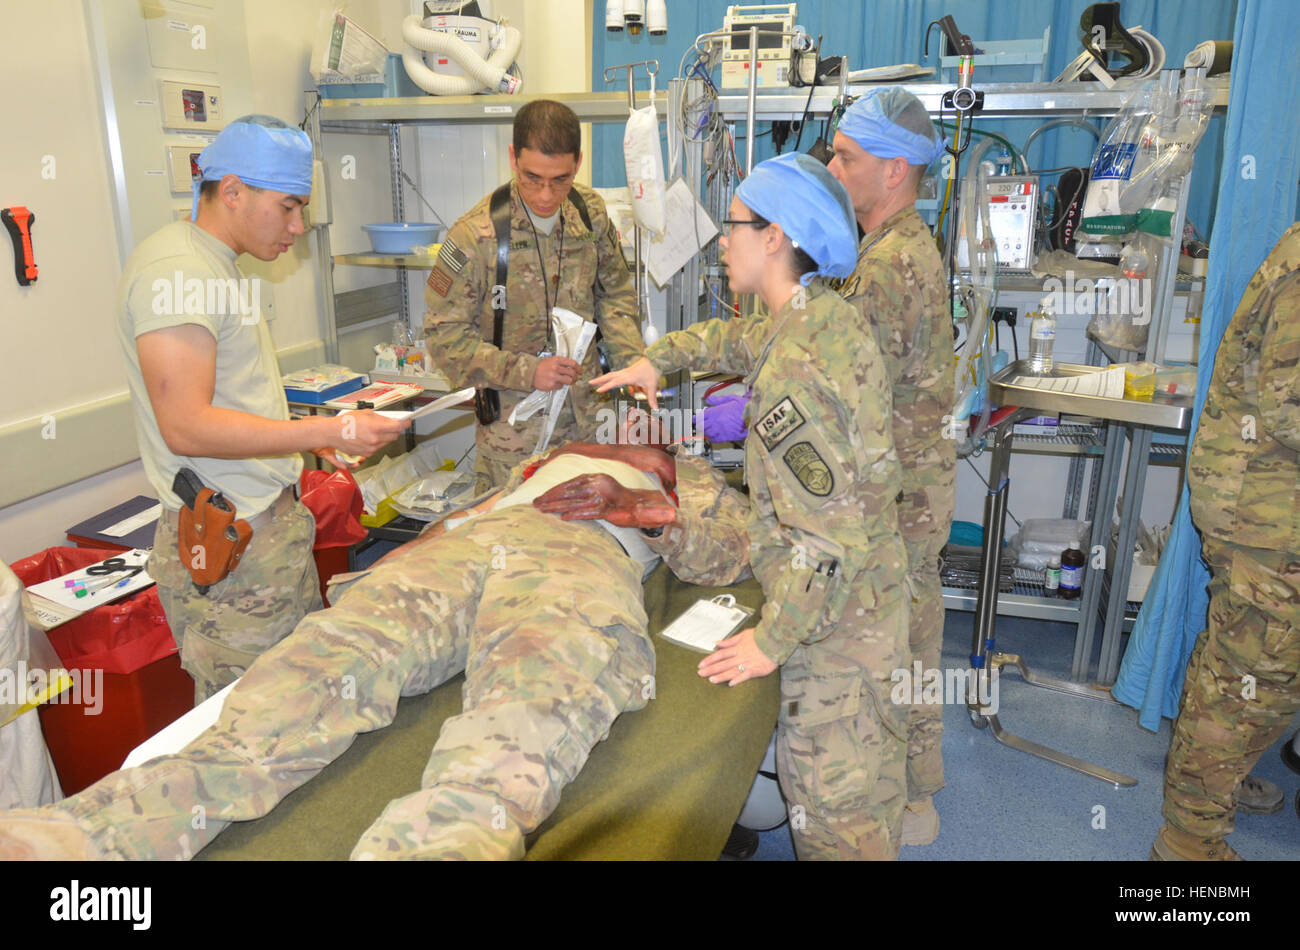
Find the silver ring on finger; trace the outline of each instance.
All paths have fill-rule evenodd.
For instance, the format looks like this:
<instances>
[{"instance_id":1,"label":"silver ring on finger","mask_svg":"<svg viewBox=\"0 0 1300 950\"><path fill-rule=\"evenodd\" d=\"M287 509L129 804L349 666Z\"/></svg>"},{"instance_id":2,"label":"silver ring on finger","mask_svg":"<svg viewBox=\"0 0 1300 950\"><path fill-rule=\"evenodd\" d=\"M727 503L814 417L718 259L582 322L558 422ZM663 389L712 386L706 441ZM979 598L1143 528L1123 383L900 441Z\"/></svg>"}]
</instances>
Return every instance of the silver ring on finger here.
<instances>
[{"instance_id":1,"label":"silver ring on finger","mask_svg":"<svg viewBox=\"0 0 1300 950\"><path fill-rule=\"evenodd\" d=\"M745 672L745 666L742 664L738 664L737 669L737 673L741 673Z\"/></svg>"}]
</instances>

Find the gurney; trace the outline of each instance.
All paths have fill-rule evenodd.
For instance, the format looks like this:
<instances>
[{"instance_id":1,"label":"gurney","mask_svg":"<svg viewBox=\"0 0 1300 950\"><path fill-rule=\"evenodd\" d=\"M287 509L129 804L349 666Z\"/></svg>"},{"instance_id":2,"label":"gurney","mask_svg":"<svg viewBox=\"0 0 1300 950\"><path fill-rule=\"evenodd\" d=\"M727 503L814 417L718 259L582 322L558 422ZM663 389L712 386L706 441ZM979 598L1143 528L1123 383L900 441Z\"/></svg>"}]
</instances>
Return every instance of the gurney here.
<instances>
[{"instance_id":1,"label":"gurney","mask_svg":"<svg viewBox=\"0 0 1300 950\"><path fill-rule=\"evenodd\" d=\"M754 579L723 589L682 583L662 563L645 582L645 606L657 656L654 698L645 709L620 716L573 783L565 788L558 808L527 840L527 860L716 859L744 803L775 726L779 696L778 675L748 681L734 688L710 684L695 673L701 655L666 641L657 633L698 599L725 592L757 612L762 603L762 591ZM391 726L358 736L346 752L260 820L235 823L196 856L197 860L344 860L389 801L415 791L443 720L460 712L463 674L424 695L403 699Z\"/></svg>"}]
</instances>

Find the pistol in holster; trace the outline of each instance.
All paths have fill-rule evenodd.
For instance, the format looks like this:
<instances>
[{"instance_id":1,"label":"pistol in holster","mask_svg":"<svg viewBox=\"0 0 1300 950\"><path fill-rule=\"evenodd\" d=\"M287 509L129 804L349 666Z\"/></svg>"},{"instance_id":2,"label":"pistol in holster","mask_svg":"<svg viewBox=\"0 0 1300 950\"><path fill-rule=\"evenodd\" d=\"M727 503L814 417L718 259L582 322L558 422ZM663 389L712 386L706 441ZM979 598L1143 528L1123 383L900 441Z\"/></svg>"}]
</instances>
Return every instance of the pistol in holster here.
<instances>
[{"instance_id":1,"label":"pistol in holster","mask_svg":"<svg viewBox=\"0 0 1300 950\"><path fill-rule=\"evenodd\" d=\"M247 521L238 518L234 506L220 493L205 486L194 471L181 467L174 479L173 490L182 500L183 506L179 511L178 546L181 563L187 568L198 591L202 594L229 575L238 565L253 535L253 531Z\"/></svg>"}]
</instances>

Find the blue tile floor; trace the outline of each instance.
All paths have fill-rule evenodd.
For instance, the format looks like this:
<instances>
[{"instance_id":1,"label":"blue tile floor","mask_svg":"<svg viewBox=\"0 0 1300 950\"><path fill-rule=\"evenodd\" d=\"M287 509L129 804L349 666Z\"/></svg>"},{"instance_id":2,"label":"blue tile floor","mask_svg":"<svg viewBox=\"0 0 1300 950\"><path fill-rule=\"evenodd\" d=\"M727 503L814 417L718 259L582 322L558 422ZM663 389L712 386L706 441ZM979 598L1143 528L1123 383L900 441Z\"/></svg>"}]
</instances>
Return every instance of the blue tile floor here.
<instances>
[{"instance_id":1,"label":"blue tile floor","mask_svg":"<svg viewBox=\"0 0 1300 950\"><path fill-rule=\"evenodd\" d=\"M963 705L945 706L943 749L947 785L934 799L941 818L939 838L931 846L902 848L900 861L1003 860L1145 860L1161 823L1162 775L1173 723L1164 719L1158 734L1139 727L1135 710L1027 685L1015 671L1005 671L1000 680L999 715L1004 730L1139 779L1137 787L1119 788L997 743L989 731L973 728ZM1248 860L1300 860L1300 823L1294 805L1300 777L1283 766L1278 751L1300 725L1299 716L1286 736L1264 754L1253 773L1279 784L1287 795L1283 811L1272 816L1239 815L1230 843ZM998 618L997 647L1004 652L1020 654L1034 673L1068 679L1075 628L1062 624L1014 618ZM945 629L943 665L957 667L968 662L974 617L972 613L948 611ZM763 833L753 861L793 860L793 849L786 826Z\"/></svg>"}]
</instances>

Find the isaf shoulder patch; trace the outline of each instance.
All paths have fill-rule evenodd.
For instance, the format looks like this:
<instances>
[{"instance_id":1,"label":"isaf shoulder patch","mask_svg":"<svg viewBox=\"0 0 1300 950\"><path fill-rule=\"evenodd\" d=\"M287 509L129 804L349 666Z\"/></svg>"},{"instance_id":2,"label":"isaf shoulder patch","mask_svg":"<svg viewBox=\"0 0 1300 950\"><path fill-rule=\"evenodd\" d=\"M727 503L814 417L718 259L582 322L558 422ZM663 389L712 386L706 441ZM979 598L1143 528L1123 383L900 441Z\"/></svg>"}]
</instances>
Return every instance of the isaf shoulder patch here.
<instances>
[{"instance_id":1,"label":"isaf shoulder patch","mask_svg":"<svg viewBox=\"0 0 1300 950\"><path fill-rule=\"evenodd\" d=\"M818 497L827 497L834 488L834 478L830 468L813 445L809 442L805 441L796 444L783 454L783 460L799 483L809 492Z\"/></svg>"},{"instance_id":2,"label":"isaf shoulder patch","mask_svg":"<svg viewBox=\"0 0 1300 950\"><path fill-rule=\"evenodd\" d=\"M453 282L452 276L438 263L432 270L428 279L428 285L434 292L443 297L447 296Z\"/></svg>"},{"instance_id":3,"label":"isaf shoulder patch","mask_svg":"<svg viewBox=\"0 0 1300 950\"><path fill-rule=\"evenodd\" d=\"M805 423L806 419L800 412L790 397L785 397L755 424L755 429L766 448L771 451L786 438Z\"/></svg>"},{"instance_id":4,"label":"isaf shoulder patch","mask_svg":"<svg viewBox=\"0 0 1300 950\"><path fill-rule=\"evenodd\" d=\"M446 239L442 243L437 260L450 274L460 275L469 257L450 239Z\"/></svg>"}]
</instances>

